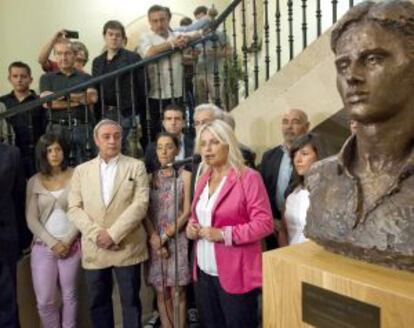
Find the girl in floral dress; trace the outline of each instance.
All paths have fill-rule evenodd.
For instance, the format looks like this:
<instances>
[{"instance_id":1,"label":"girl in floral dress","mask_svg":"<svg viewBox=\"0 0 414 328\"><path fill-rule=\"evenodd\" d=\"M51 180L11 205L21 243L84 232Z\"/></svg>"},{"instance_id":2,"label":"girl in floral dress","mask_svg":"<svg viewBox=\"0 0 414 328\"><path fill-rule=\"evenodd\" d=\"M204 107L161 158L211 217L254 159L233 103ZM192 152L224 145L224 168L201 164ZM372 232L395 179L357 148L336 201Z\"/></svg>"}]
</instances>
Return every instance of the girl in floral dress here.
<instances>
[{"instance_id":1,"label":"girl in floral dress","mask_svg":"<svg viewBox=\"0 0 414 328\"><path fill-rule=\"evenodd\" d=\"M156 151L161 169L154 172L151 181L149 213L147 223L147 229L150 239L150 256L148 276L149 283L153 285L157 293L157 301L163 328L173 327L173 305L175 292L175 276L174 231L174 201L173 168L163 168L167 164L173 162L179 151L179 142L176 137L163 131L156 137ZM188 243L184 229L190 213L190 191L191 173L181 168L177 173L178 223L178 282L179 304L181 327L186 327L186 303L185 286L190 283L190 276L188 258Z\"/></svg>"}]
</instances>

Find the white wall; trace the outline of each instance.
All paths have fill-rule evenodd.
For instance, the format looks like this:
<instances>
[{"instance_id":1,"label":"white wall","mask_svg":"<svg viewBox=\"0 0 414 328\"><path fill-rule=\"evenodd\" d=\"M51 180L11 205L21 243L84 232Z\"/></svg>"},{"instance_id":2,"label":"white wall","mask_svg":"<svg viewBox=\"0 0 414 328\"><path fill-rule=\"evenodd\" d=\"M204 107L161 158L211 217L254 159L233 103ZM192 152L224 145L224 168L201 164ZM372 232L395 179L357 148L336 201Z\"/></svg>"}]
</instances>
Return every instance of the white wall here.
<instances>
[{"instance_id":1,"label":"white wall","mask_svg":"<svg viewBox=\"0 0 414 328\"><path fill-rule=\"evenodd\" d=\"M88 46L91 60L100 53L103 47L102 36L102 26L108 19L116 19L120 21L126 26L141 17L145 16L148 8L154 4L169 6L174 14L191 16L195 7L199 5L210 5L211 1L193 0L183 0L179 1L163 0L66 0L0 0L0 94L7 92L10 88L7 79L7 68L9 63L16 60L21 60L29 64L33 71L34 79L33 88L37 89L38 79L42 73L37 61L37 55L42 45L52 36L54 32L63 28L80 31L80 39ZM213 0L216 6L220 11L225 7L229 0ZM87 66L87 71L90 71L90 61Z\"/></svg>"},{"instance_id":2,"label":"white wall","mask_svg":"<svg viewBox=\"0 0 414 328\"><path fill-rule=\"evenodd\" d=\"M291 108L300 108L306 111L310 119L311 127L313 127L335 113L342 108L342 103L336 88L336 75L334 63L334 57L329 47L330 35L326 33L316 41L264 84L248 98L241 103L232 113L236 121L236 133L240 141L252 147L257 153L259 160L264 151L280 143L283 139L280 128L282 114Z\"/></svg>"}]
</instances>

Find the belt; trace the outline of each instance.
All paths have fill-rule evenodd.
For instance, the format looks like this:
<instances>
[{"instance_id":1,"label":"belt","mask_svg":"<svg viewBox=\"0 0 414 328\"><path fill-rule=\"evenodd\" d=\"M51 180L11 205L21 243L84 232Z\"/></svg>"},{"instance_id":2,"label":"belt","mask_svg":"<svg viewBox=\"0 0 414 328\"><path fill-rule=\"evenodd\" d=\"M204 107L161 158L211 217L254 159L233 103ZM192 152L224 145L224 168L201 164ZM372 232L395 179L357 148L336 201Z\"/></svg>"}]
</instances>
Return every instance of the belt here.
<instances>
[{"instance_id":1,"label":"belt","mask_svg":"<svg viewBox=\"0 0 414 328\"><path fill-rule=\"evenodd\" d=\"M42 241L38 240L37 240L33 242L33 246L34 245L46 246L47 248L47 244Z\"/></svg>"},{"instance_id":2,"label":"belt","mask_svg":"<svg viewBox=\"0 0 414 328\"><path fill-rule=\"evenodd\" d=\"M65 119L52 119L51 122L53 124L64 126L78 126L86 123L82 121L84 120L73 118L71 120Z\"/></svg>"}]
</instances>

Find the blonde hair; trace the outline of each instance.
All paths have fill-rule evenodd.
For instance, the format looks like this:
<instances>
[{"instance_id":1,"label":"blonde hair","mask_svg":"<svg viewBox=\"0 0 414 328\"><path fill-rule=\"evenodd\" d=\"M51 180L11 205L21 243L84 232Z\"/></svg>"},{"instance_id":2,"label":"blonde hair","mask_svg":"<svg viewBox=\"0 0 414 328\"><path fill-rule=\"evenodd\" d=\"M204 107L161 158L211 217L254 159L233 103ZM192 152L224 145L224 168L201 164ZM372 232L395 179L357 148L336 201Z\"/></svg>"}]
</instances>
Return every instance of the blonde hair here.
<instances>
[{"instance_id":1,"label":"blonde hair","mask_svg":"<svg viewBox=\"0 0 414 328\"><path fill-rule=\"evenodd\" d=\"M207 112L211 113L214 119L218 119L223 120L224 116L224 111L213 103L204 103L195 107L193 116L200 112Z\"/></svg>"},{"instance_id":2,"label":"blonde hair","mask_svg":"<svg viewBox=\"0 0 414 328\"><path fill-rule=\"evenodd\" d=\"M234 133L232 129L228 124L221 120L216 119L211 122L206 124L202 126L196 138L196 153L200 153L201 143L201 136L206 130L213 134L215 138L217 138L222 145L227 145L229 150L228 157L228 162L239 174L244 165L244 161L239 147L239 144Z\"/></svg>"}]
</instances>

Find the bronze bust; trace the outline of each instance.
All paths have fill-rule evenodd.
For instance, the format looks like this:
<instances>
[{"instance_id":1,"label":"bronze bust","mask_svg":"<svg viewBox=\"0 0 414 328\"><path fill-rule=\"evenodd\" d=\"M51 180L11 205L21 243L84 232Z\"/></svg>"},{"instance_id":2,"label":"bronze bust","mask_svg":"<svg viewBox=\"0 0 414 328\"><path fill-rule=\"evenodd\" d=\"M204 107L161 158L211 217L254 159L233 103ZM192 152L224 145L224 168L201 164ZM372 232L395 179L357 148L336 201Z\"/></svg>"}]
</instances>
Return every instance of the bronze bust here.
<instances>
[{"instance_id":1,"label":"bronze bust","mask_svg":"<svg viewBox=\"0 0 414 328\"><path fill-rule=\"evenodd\" d=\"M336 56L337 87L351 119L357 122L356 133L348 139L339 154L316 164L305 179L310 192L310 207L308 211L305 235L332 251L371 262L414 272L414 6L410 1L401 1L364 2L349 10L337 24L332 32L331 47Z\"/></svg>"}]
</instances>

